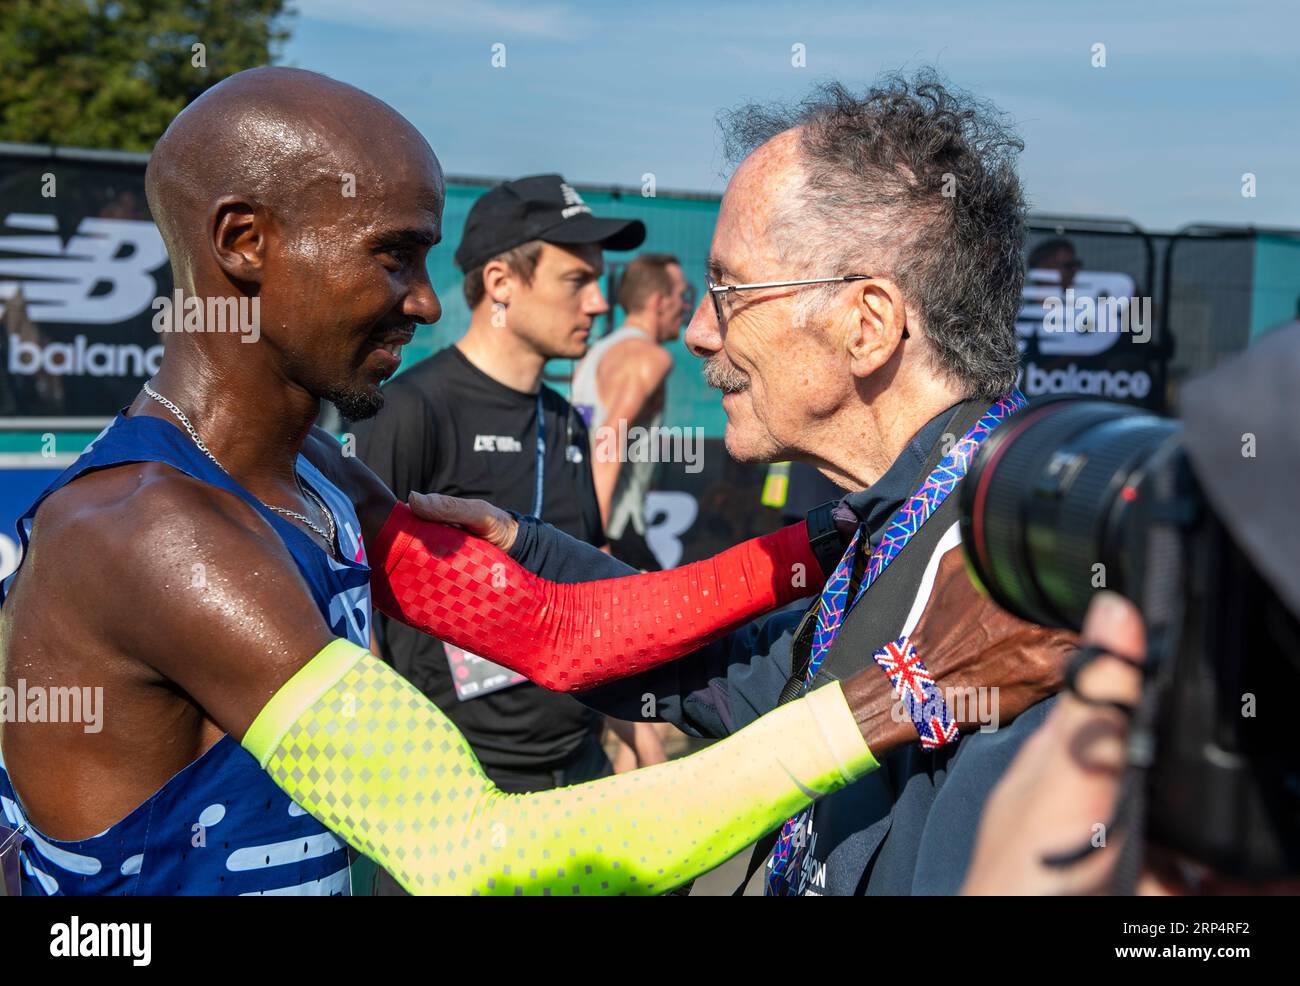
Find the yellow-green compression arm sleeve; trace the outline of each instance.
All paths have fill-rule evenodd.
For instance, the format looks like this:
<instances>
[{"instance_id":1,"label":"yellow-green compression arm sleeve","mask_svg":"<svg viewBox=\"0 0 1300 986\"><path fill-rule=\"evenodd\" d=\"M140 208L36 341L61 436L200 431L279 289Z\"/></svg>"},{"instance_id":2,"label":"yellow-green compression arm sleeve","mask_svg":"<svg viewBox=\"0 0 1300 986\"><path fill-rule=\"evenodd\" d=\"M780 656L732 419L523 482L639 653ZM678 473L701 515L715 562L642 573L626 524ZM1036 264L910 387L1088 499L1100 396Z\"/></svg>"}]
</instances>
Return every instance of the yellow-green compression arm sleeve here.
<instances>
[{"instance_id":1,"label":"yellow-green compression arm sleeve","mask_svg":"<svg viewBox=\"0 0 1300 986\"><path fill-rule=\"evenodd\" d=\"M839 789L877 766L836 683L781 707L736 734L686 758L568 788L523 795L505 794L493 786L457 728L420 692L363 648L339 638L324 648L274 695L246 733L242 743L283 790L324 824L382 865L410 892L442 894L651 894L665 892L720 864L820 796Z\"/></svg>"}]
</instances>

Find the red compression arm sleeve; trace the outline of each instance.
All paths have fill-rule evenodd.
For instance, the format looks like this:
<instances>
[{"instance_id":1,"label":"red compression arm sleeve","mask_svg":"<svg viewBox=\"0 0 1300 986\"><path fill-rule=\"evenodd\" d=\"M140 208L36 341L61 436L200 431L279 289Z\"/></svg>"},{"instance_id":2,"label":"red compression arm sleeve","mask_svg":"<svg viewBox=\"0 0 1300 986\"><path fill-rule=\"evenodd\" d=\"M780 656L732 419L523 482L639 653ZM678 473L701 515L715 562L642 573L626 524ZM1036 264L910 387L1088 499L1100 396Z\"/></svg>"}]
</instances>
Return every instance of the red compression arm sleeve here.
<instances>
[{"instance_id":1,"label":"red compression arm sleeve","mask_svg":"<svg viewBox=\"0 0 1300 986\"><path fill-rule=\"evenodd\" d=\"M499 549L458 529L418 519L405 504L397 503L372 550L372 593L376 607L390 617L505 666L554 691L577 691L640 672L693 651L762 614L819 590L823 579L802 522L736 546L710 559L667 571L575 584L550 583L529 572Z\"/></svg>"}]
</instances>

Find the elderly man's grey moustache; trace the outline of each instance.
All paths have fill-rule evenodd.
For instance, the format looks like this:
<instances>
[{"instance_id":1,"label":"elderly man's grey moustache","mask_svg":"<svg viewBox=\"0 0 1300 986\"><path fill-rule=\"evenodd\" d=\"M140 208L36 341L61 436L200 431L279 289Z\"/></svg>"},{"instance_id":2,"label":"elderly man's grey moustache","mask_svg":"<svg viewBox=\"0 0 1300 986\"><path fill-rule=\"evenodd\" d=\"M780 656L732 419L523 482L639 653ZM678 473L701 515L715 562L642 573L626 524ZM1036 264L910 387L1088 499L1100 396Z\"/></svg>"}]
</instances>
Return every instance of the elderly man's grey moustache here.
<instances>
[{"instance_id":1,"label":"elderly man's grey moustache","mask_svg":"<svg viewBox=\"0 0 1300 986\"><path fill-rule=\"evenodd\" d=\"M703 372L706 383L711 387L727 393L738 393L747 390L750 384L748 376L738 369L718 353L710 358L704 363Z\"/></svg>"}]
</instances>

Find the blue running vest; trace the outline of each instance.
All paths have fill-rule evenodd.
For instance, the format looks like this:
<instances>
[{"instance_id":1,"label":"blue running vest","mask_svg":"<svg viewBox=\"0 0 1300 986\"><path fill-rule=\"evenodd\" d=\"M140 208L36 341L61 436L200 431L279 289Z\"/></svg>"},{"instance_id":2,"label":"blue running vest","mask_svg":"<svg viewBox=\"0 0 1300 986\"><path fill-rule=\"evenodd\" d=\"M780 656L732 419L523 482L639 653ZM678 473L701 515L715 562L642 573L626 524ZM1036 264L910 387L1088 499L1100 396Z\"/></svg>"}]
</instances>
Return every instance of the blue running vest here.
<instances>
[{"instance_id":1,"label":"blue running vest","mask_svg":"<svg viewBox=\"0 0 1300 986\"><path fill-rule=\"evenodd\" d=\"M67 842L46 837L29 822L0 755L0 806L5 824L14 829L26 826L21 861L23 895L113 895L347 895L350 891L348 846L284 794L235 739L227 734L120 821L92 838ZM17 522L18 533L25 557L34 516L46 497L87 472L126 463L160 461L194 478L234 494L253 506L273 527L292 556L333 634L369 647L371 608L368 567L357 516L351 502L300 454L297 474L333 512L342 564L329 557L301 528L267 508L198 450L188 435L165 419L119 415L41 495Z\"/></svg>"}]
</instances>

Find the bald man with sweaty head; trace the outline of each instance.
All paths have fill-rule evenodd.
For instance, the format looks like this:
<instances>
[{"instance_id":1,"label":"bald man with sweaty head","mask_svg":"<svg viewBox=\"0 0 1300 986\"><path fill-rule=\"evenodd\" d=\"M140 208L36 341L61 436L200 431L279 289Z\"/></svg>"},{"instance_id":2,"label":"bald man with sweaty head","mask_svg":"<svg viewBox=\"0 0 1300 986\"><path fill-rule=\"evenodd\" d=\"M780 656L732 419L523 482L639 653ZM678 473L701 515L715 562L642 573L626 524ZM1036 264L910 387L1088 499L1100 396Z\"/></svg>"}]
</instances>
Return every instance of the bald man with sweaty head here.
<instances>
[{"instance_id":1,"label":"bald man with sweaty head","mask_svg":"<svg viewBox=\"0 0 1300 986\"><path fill-rule=\"evenodd\" d=\"M489 783L458 733L431 703L368 653L372 579L381 580L380 533L395 508L392 493L313 425L324 399L354 419L373 414L416 324L436 322L441 310L426 271L426 253L440 240L444 189L439 161L423 138L389 106L353 88L306 71L277 68L243 72L212 88L178 116L158 143L146 174L149 203L170 252L177 287L191 298L256 301L257 337L214 331L169 334L159 374L28 510L19 524L26 555L0 601L0 660L10 689L101 688L102 731L69 721L10 721L0 731L0 805L7 825L22 830L25 894L347 894L349 845L372 856L413 893L660 893L718 864L807 804L874 768L873 751L904 742L911 726L880 723L891 689L874 670L869 685L822 688L694 757L578 787L532 795L505 796Z\"/></svg>"}]
</instances>

